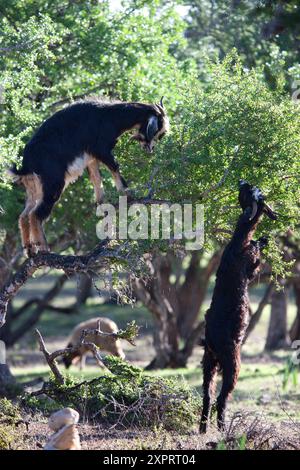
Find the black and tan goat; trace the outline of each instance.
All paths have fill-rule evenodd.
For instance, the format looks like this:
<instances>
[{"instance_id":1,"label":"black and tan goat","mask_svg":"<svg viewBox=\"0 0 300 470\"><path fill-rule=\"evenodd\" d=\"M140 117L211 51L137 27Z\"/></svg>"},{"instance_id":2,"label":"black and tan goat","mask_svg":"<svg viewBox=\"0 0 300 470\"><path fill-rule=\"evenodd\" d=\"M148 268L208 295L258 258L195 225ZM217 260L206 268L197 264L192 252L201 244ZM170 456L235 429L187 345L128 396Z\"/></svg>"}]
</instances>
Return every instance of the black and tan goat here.
<instances>
[{"instance_id":1,"label":"black and tan goat","mask_svg":"<svg viewBox=\"0 0 300 470\"><path fill-rule=\"evenodd\" d=\"M244 181L240 181L239 202L243 212L239 218L231 240L224 250L216 276L216 282L210 307L206 314L205 347L203 362L203 405L200 428L200 432L206 432L214 391L214 382L217 371L221 370L223 379L221 391L217 399L217 420L219 429L224 429L226 403L237 382L240 368L240 356L241 346L248 323L249 308L248 285L259 270L261 250L266 246L267 240L264 236L257 241L251 239L264 213L274 221L277 216L264 201L264 197L259 189L250 185Z\"/></svg>"},{"instance_id":2,"label":"black and tan goat","mask_svg":"<svg viewBox=\"0 0 300 470\"><path fill-rule=\"evenodd\" d=\"M94 187L96 203L101 204L103 197L103 190L99 166L100 162L107 166L112 173L118 190L126 191L127 185L119 170L119 166L112 152L119 136L130 129L137 129L132 139L137 140L145 151L152 152L156 140L161 138L168 129L168 120L161 100L159 104L127 103L118 102L114 103L101 102L96 100L85 100L73 104L57 112L43 123L25 147L21 169L14 167L10 171L15 181L22 183L25 187L27 195L25 208L19 219L19 224L23 247L29 256L38 251L46 251L48 248L42 225L43 221L49 217L53 207L68 184L76 180L87 167L90 179Z\"/></svg>"}]
</instances>

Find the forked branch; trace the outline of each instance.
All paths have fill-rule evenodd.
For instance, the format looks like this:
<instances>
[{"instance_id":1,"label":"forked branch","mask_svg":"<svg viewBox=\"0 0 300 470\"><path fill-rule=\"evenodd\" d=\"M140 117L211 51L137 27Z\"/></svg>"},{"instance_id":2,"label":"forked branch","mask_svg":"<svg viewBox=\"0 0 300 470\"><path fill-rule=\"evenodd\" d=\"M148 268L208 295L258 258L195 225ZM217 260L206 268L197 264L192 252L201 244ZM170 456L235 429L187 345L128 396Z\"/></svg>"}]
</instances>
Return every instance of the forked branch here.
<instances>
[{"instance_id":1,"label":"forked branch","mask_svg":"<svg viewBox=\"0 0 300 470\"><path fill-rule=\"evenodd\" d=\"M78 342L75 346L60 349L51 353L47 349L43 337L38 329L35 330L41 351L44 355L45 359L55 378L58 383L63 384L65 380L57 365L56 359L59 357L63 357L72 354L80 353L80 348L83 346L91 352L95 358L99 366L103 366L104 360L100 354L99 348L93 343L86 340L87 336L99 336L106 337L108 336L115 340L120 339L127 340L130 344L135 345L134 340L138 333L139 328L134 322L128 323L126 329L113 333L101 332L101 320L99 320L96 329L86 329L82 331L81 336Z\"/></svg>"}]
</instances>

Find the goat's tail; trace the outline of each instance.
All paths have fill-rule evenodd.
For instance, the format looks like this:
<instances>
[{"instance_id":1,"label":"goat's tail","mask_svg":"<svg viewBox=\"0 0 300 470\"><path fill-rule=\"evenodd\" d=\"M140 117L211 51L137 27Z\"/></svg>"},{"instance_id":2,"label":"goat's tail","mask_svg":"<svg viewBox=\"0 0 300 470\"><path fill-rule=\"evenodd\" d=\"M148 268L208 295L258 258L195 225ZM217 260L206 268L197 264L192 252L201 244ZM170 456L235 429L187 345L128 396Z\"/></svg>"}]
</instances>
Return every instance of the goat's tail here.
<instances>
[{"instance_id":1,"label":"goat's tail","mask_svg":"<svg viewBox=\"0 0 300 470\"><path fill-rule=\"evenodd\" d=\"M7 174L11 179L14 183L18 183L22 182L22 177L28 174L28 170L27 172L24 168L17 169L16 165L14 164L12 167L6 170Z\"/></svg>"}]
</instances>

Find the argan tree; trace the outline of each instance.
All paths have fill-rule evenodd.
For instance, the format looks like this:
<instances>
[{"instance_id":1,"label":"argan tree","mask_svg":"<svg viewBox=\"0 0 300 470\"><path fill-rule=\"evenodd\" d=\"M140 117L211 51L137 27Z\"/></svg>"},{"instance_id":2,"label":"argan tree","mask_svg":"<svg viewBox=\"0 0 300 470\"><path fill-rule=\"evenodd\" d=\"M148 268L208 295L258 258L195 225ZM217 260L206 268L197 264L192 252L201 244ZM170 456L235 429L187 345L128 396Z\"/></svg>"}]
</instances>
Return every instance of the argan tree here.
<instances>
[{"instance_id":1,"label":"argan tree","mask_svg":"<svg viewBox=\"0 0 300 470\"><path fill-rule=\"evenodd\" d=\"M16 0L3 9L4 2L0 1L1 25L5 35L0 36L0 68L4 71L0 145L1 251L2 264L8 272L8 282L0 294L0 315L7 309L7 321L14 316L14 295L31 276L43 267L57 268L67 276L83 272L98 277L109 268L117 285L119 274L128 271L137 278L141 296L158 289L157 276L162 276L164 287L148 306L154 317L156 326L161 321L154 311L158 305L164 323L163 336L158 340L158 331L155 327L155 342L158 364L160 351L169 351L172 342L173 351L164 358L164 366L172 364L178 343L178 335L185 339L184 354L197 340L201 324L197 318L210 272L209 263L216 258L214 252L229 238L237 216L237 182L241 177L261 187L281 216L278 222L263 221L260 231L269 233L270 241L267 257L275 275L284 276L286 271L276 239L277 234L297 229L299 190L299 153L300 127L298 107L281 87L273 91L266 85L261 70L246 70L236 53L229 54L222 63L208 61L205 66L207 81L199 81L196 65L179 54L186 44L183 38L184 24L168 2L127 2L122 11L111 13L107 2L50 2L28 2L20 15L20 1ZM154 202L203 204L205 213L205 241L201 253L186 253L188 266L178 264L178 257L184 248L184 242L152 239L116 241L103 245L97 239L95 231L97 219L93 206L92 190L86 176L65 192L46 227L52 254L39 256L25 263L21 252L16 222L22 207L23 194L21 188L14 187L5 175L5 169L10 163L19 161L23 146L37 125L54 111L75 98L94 94L127 100L155 101L163 94L171 123L171 133L160 142L155 152L147 157L126 135L118 143L115 153L138 201L147 199L147 208ZM117 195L108 173L104 172L104 181L108 201L117 203ZM176 274L175 263L183 275L174 286L172 274ZM195 272L194 287L189 288L189 269ZM166 332L171 324L178 332L167 339ZM168 300L174 313L160 308ZM145 258L155 267L152 278ZM190 310L189 320L185 319L186 307ZM197 299L186 295L189 290ZM172 303L169 292L174 291ZM196 289L197 279L202 286ZM37 7L41 15L36 17ZM182 305L175 308L176 301Z\"/></svg>"}]
</instances>

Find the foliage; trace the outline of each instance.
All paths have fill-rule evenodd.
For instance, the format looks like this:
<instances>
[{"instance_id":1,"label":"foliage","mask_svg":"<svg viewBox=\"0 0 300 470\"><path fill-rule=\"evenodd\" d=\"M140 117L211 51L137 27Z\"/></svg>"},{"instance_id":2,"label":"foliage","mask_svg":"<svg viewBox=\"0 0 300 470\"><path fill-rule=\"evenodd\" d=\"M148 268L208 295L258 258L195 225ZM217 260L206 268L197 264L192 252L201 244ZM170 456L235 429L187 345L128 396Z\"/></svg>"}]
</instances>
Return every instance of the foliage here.
<instances>
[{"instance_id":1,"label":"foliage","mask_svg":"<svg viewBox=\"0 0 300 470\"><path fill-rule=\"evenodd\" d=\"M20 411L18 407L11 402L5 398L1 398L0 401L0 450L7 450L11 448L15 444L17 440L17 436L16 427L18 423L22 420Z\"/></svg>"},{"instance_id":2,"label":"foliage","mask_svg":"<svg viewBox=\"0 0 300 470\"><path fill-rule=\"evenodd\" d=\"M266 256L272 266L274 277L285 276L292 264L282 261L283 250L278 235L288 232L299 238L298 213L299 195L299 147L300 131L299 106L290 99L290 83L300 77L297 43L297 25L286 29L284 33L267 39L261 35L264 23L272 18L274 11L267 8L255 9L252 1L185 0L190 12L184 20L176 12L176 2L163 0L124 0L122 10L111 11L109 1L27 0L0 1L0 256L6 259L9 269L14 269L19 261L20 243L16 222L23 206L24 194L22 188L12 185L4 171L13 162L20 163L24 146L40 123L54 112L75 99L95 94L106 99L157 101L163 94L171 123L171 134L160 141L155 152L150 156L142 154L139 146L126 135L121 138L115 150L122 172L137 196L142 198L148 195L150 182L154 197L176 203L190 202L205 204L205 254L214 252L217 245L228 241L240 210L237 204L237 182L241 177L261 188L280 215L278 222L264 220L257 235L268 234L270 241ZM96 244L96 218L91 185L86 174L65 191L46 226L47 238L53 251L84 253ZM170 242L150 239L125 243L118 259L112 260L103 278L114 286L122 298L125 289L130 290L125 276L118 276L126 270L139 274L145 269L141 264L142 254L154 251L166 252ZM108 171L103 169L107 202L117 202L117 194Z\"/></svg>"},{"instance_id":3,"label":"foliage","mask_svg":"<svg viewBox=\"0 0 300 470\"><path fill-rule=\"evenodd\" d=\"M192 56L197 61L202 78L206 79L204 56L212 58L218 57L222 59L235 47L247 68L262 66L263 75L271 88L277 85L277 81L283 78L286 90L290 90L294 80L300 79L299 68L299 50L298 46L300 9L298 0L290 0L285 2L264 0L260 1L246 0L237 1L227 0L185 0L188 10L186 15L188 46L183 54L187 56Z\"/></svg>"},{"instance_id":4,"label":"foliage","mask_svg":"<svg viewBox=\"0 0 300 470\"><path fill-rule=\"evenodd\" d=\"M0 36L0 46L6 49L0 64L5 73L3 113L0 118L0 167L3 172L9 161L16 160L25 142L39 122L70 99L92 93L125 99L157 100L163 93L173 128L170 136L160 142L155 153L146 159L140 155L141 149L124 135L115 151L125 177L129 180L137 195L142 197L147 194L149 182L154 174L153 187L155 197L177 202L205 203L206 247L211 249L232 228L237 216L237 180L244 178L260 186L280 213L280 220L276 224L264 221L260 231L274 234L295 226L298 208L296 202L299 198L299 110L280 86L271 91L265 83L261 69L246 70L236 52L230 54L221 62L205 61L206 80L203 84L198 80L193 61L179 55L185 44L182 34L184 23L175 12L174 5L159 0L148 2L126 2L123 11L110 12L108 2L51 2L39 1L39 15L35 15L38 2L26 1L20 17L20 0L14 0L6 9L0 23L7 34ZM63 248L76 251L89 249L96 241L95 227L97 220L93 212L93 195L86 176L66 191L47 225L48 240L57 240L69 236ZM1 226L13 238L17 235L16 222L22 199L20 189L13 187L3 175L0 184L1 205L4 211L0 218ZM148 240L126 246L133 266L140 254L153 248L164 250L169 244ZM277 274L282 274L286 267L281 264L280 251L271 235L269 254ZM107 199L112 202L116 193L104 170ZM124 271L124 262L115 263L116 272Z\"/></svg>"},{"instance_id":5,"label":"foliage","mask_svg":"<svg viewBox=\"0 0 300 470\"><path fill-rule=\"evenodd\" d=\"M0 419L3 423L4 419L7 423L11 424L15 424L19 421L21 420L21 416L20 411L17 405L13 404L12 402L5 398L1 398L0 401Z\"/></svg>"},{"instance_id":6,"label":"foliage","mask_svg":"<svg viewBox=\"0 0 300 470\"><path fill-rule=\"evenodd\" d=\"M268 255L275 261L273 265L279 272L284 267L278 254L278 248L272 236L290 228L297 233L299 190L299 132L300 128L299 109L288 96L270 90L262 80L259 72L254 69L250 71L245 70L235 51L220 63L208 64L210 84L204 88L196 81L191 89L181 88L180 113L173 125L173 132L169 139L161 144L155 155L156 165L161 165L161 170L156 180L158 194L164 198L172 191L178 202L187 201L203 202L205 209L205 222L206 246L210 246L215 239L224 239L224 234L233 227L239 212L237 201L238 179L243 178L260 187L267 196L268 200L279 212L280 218L275 224L265 219L260 226L260 232L270 234L270 244Z\"/></svg>"},{"instance_id":7,"label":"foliage","mask_svg":"<svg viewBox=\"0 0 300 470\"><path fill-rule=\"evenodd\" d=\"M134 426L144 428L160 427L167 430L188 431L197 422L200 408L200 402L198 397L194 395L188 385L174 378L170 379L148 376L138 367L129 364L116 357L110 356L105 359L105 364L112 373L81 383L71 377L67 377L65 385L61 386L51 379L43 389L44 393L51 398L50 404L51 410L56 406L70 406L78 410L81 416L90 420L117 426L129 427ZM35 409L45 410L45 400L40 398L27 396L24 402Z\"/></svg>"},{"instance_id":8,"label":"foliage","mask_svg":"<svg viewBox=\"0 0 300 470\"><path fill-rule=\"evenodd\" d=\"M293 387L296 387L298 383L299 366L295 364L291 357L289 357L286 363L283 376L282 385L283 390L286 390L288 384L290 380L291 380Z\"/></svg>"},{"instance_id":9,"label":"foliage","mask_svg":"<svg viewBox=\"0 0 300 470\"><path fill-rule=\"evenodd\" d=\"M135 345L135 340L138 335L139 330L140 328L136 323L134 320L126 325L126 329L124 330L119 330L118 333L118 338L123 339L127 341L133 345Z\"/></svg>"},{"instance_id":10,"label":"foliage","mask_svg":"<svg viewBox=\"0 0 300 470\"><path fill-rule=\"evenodd\" d=\"M20 212L23 197L21 189L12 186L4 173L5 169L22 154L24 143L28 141L34 130L43 120L65 104L76 98L91 94L127 100L157 101L164 93L171 109L176 107L176 84L183 80L183 73L189 69L188 61L177 64L175 57L170 52L172 45L180 45L183 40L182 32L184 23L179 18L172 5L159 0L145 1L125 1L122 11L110 12L108 1L98 2L91 0L84 2L55 1L15 0L8 2L0 0L0 50L4 50L0 60L1 81L0 148L0 201L5 214L1 214L0 227L15 237L17 216ZM70 234L69 246L76 250L95 244L96 237L95 230L96 220L92 192L87 179L82 179L65 193L48 226L49 238L58 238L66 233ZM80 221L78 217L78 205L80 205ZM110 180L107 185L112 188Z\"/></svg>"}]
</instances>

